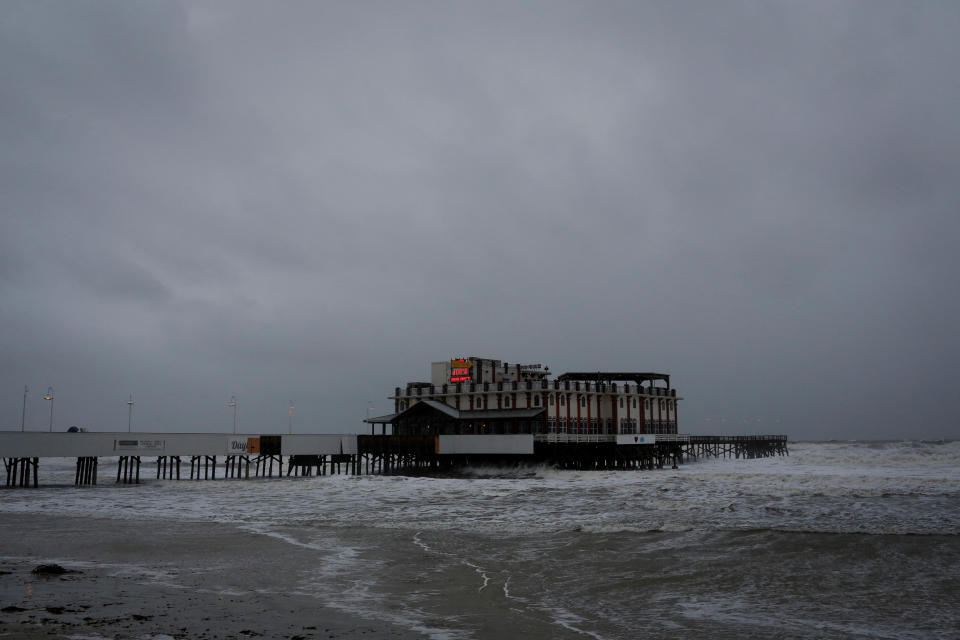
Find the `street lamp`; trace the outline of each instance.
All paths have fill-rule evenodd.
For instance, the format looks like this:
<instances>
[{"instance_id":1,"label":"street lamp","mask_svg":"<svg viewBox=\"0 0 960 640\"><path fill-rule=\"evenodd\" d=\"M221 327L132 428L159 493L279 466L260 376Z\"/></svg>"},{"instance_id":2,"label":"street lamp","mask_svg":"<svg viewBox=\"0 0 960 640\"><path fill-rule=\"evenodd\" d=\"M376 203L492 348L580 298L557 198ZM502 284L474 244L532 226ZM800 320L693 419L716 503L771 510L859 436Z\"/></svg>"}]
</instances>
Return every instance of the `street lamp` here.
<instances>
[{"instance_id":1,"label":"street lamp","mask_svg":"<svg viewBox=\"0 0 960 640\"><path fill-rule=\"evenodd\" d=\"M46 395L44 396L44 400L50 401L50 418L49 431L53 432L52 431L53 418L54 400L54 391L52 386L49 386Z\"/></svg>"},{"instance_id":2,"label":"street lamp","mask_svg":"<svg viewBox=\"0 0 960 640\"><path fill-rule=\"evenodd\" d=\"M21 421L21 431L24 431L25 419L25 410L26 406L27 396L29 389L27 385L25 385L24 388L23 405Z\"/></svg>"},{"instance_id":3,"label":"street lamp","mask_svg":"<svg viewBox=\"0 0 960 640\"><path fill-rule=\"evenodd\" d=\"M236 434L237 432L237 399L235 395L231 395L230 399L227 405L229 408L233 408L233 433Z\"/></svg>"},{"instance_id":4,"label":"street lamp","mask_svg":"<svg viewBox=\"0 0 960 640\"><path fill-rule=\"evenodd\" d=\"M130 394L128 402L128 432L131 432L132 428L132 414L134 403L132 394Z\"/></svg>"}]
</instances>

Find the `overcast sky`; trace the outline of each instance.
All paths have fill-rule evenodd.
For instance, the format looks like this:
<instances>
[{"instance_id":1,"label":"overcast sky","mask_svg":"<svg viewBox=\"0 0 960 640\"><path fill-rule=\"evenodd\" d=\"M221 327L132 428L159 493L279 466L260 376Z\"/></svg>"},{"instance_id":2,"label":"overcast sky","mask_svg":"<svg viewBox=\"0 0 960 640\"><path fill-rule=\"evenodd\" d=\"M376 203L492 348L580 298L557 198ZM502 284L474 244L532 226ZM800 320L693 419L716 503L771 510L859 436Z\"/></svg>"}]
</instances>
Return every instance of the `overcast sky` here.
<instances>
[{"instance_id":1,"label":"overcast sky","mask_svg":"<svg viewBox=\"0 0 960 640\"><path fill-rule=\"evenodd\" d=\"M292 400L294 432L359 432L371 400L375 415L393 410L385 396L410 380L429 380L431 361L473 355L567 370L629 370L667 372L681 396L681 433L787 433L793 438L960 438L957 377L960 354L960 2L382 2L7 2L0 3L0 428L19 429L26 383L26 429L49 428L48 385L55 390L54 429L126 430L128 394L134 394L135 431L230 431L229 396L238 397L240 431L285 432Z\"/></svg>"}]
</instances>

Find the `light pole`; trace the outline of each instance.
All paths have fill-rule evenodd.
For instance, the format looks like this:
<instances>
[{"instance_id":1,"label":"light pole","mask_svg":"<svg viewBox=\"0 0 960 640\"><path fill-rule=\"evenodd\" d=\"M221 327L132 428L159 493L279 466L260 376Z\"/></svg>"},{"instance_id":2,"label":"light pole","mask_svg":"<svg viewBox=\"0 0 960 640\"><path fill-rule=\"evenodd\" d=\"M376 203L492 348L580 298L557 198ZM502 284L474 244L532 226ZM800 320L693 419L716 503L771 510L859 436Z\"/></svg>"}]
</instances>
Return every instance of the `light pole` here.
<instances>
[{"instance_id":1,"label":"light pole","mask_svg":"<svg viewBox=\"0 0 960 640\"><path fill-rule=\"evenodd\" d=\"M128 402L128 432L132 432L132 414L134 403L132 394L130 394Z\"/></svg>"},{"instance_id":2,"label":"light pole","mask_svg":"<svg viewBox=\"0 0 960 640\"><path fill-rule=\"evenodd\" d=\"M52 431L53 418L54 400L54 391L52 386L49 386L47 392L46 396L44 396L44 400L50 401L50 418L49 431L53 432Z\"/></svg>"},{"instance_id":3,"label":"light pole","mask_svg":"<svg viewBox=\"0 0 960 640\"><path fill-rule=\"evenodd\" d=\"M292 400L290 400L288 414L288 433L292 434L292 419L294 411L294 404Z\"/></svg>"},{"instance_id":4,"label":"light pole","mask_svg":"<svg viewBox=\"0 0 960 640\"><path fill-rule=\"evenodd\" d=\"M236 434L237 432L237 399L235 395L231 395L230 399L227 406L233 409L233 433Z\"/></svg>"},{"instance_id":5,"label":"light pole","mask_svg":"<svg viewBox=\"0 0 960 640\"><path fill-rule=\"evenodd\" d=\"M25 419L25 410L26 406L27 396L29 389L27 385L24 386L23 406L21 420L21 431L24 431Z\"/></svg>"}]
</instances>

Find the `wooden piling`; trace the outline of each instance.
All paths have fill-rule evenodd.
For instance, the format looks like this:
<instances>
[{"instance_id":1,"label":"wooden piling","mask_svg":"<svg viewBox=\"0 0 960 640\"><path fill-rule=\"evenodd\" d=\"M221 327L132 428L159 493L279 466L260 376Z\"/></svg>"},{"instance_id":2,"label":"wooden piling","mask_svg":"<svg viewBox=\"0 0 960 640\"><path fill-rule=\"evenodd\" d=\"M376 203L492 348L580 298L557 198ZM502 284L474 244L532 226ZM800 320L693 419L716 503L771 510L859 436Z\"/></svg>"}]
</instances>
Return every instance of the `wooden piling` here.
<instances>
[{"instance_id":1,"label":"wooden piling","mask_svg":"<svg viewBox=\"0 0 960 640\"><path fill-rule=\"evenodd\" d=\"M38 477L39 457L12 457L3 459L6 473L6 486L24 488L33 486L34 488L38 487Z\"/></svg>"}]
</instances>

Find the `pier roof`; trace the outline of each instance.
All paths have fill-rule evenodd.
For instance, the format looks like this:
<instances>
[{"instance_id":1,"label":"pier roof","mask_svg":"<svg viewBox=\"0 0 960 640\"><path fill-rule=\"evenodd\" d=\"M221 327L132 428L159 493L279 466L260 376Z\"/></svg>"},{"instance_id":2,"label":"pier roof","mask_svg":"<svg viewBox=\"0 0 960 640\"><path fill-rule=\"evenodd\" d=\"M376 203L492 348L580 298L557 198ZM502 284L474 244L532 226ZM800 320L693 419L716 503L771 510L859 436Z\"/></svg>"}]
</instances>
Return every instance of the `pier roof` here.
<instances>
[{"instance_id":1,"label":"pier roof","mask_svg":"<svg viewBox=\"0 0 960 640\"><path fill-rule=\"evenodd\" d=\"M658 380L664 381L669 389L670 385L670 378L669 374L656 373L650 372L568 372L556 377L560 381L570 380L603 382L626 381L633 381L640 385L646 381L652 383Z\"/></svg>"},{"instance_id":2,"label":"pier roof","mask_svg":"<svg viewBox=\"0 0 960 640\"><path fill-rule=\"evenodd\" d=\"M444 403L428 399L423 399L413 404L405 410L395 414L389 414L363 420L367 423L374 424L392 423L398 418L416 410L421 411L425 406L442 413L456 420L474 420L512 418L527 419L537 416L545 411L545 407L530 408L495 409L483 410L459 410Z\"/></svg>"},{"instance_id":3,"label":"pier roof","mask_svg":"<svg viewBox=\"0 0 960 640\"><path fill-rule=\"evenodd\" d=\"M363 420L363 422L371 424L384 424L391 423L397 414L393 413L394 414L386 414L381 416L377 416L369 418Z\"/></svg>"}]
</instances>

